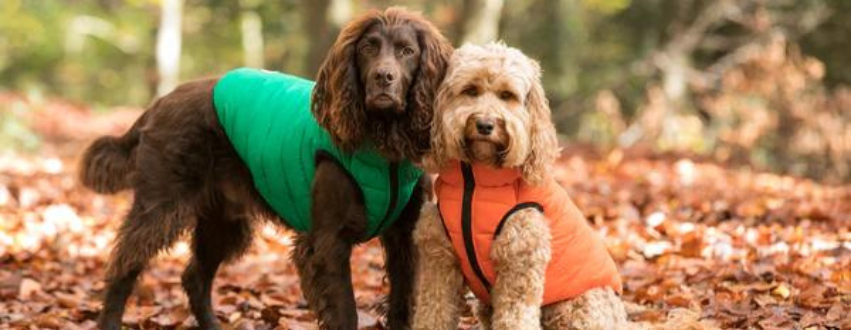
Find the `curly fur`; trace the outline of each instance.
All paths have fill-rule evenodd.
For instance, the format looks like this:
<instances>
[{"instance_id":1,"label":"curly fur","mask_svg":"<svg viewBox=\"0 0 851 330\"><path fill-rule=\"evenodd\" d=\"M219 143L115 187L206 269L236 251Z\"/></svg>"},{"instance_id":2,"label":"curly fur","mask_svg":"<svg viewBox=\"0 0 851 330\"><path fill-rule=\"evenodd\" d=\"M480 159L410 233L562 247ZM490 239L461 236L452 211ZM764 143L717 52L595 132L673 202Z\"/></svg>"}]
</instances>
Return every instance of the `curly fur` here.
<instances>
[{"instance_id":1,"label":"curly fur","mask_svg":"<svg viewBox=\"0 0 851 330\"><path fill-rule=\"evenodd\" d=\"M412 323L412 329L421 330L456 330L464 301L464 280L462 272L450 241L446 235L437 207L432 203L425 203L420 213L420 218L413 233L413 237L416 248L417 264L417 277L415 283L415 311Z\"/></svg>"},{"instance_id":2,"label":"curly fur","mask_svg":"<svg viewBox=\"0 0 851 330\"><path fill-rule=\"evenodd\" d=\"M542 323L545 330L609 330L632 329L627 320L626 310L622 301L610 287L593 289L574 299L547 306L542 309Z\"/></svg>"},{"instance_id":3,"label":"curly fur","mask_svg":"<svg viewBox=\"0 0 851 330\"><path fill-rule=\"evenodd\" d=\"M503 230L495 240L491 249L491 257L495 265L497 279L491 291L493 308L492 329L540 329L541 307L543 300L545 272L551 257L550 243L551 239L549 228L542 214L538 210L528 209L516 213L509 218Z\"/></svg>"},{"instance_id":4,"label":"curly fur","mask_svg":"<svg viewBox=\"0 0 851 330\"><path fill-rule=\"evenodd\" d=\"M517 50L498 43L482 46L466 45L455 51L450 63L446 79L438 91L431 152L426 157L424 163L429 171L440 171L447 161L455 159L470 162L470 119L479 116L496 117L507 138L496 138L496 143L504 143L504 148L496 157L502 158L495 165L506 167L520 167L524 180L532 184L552 179L547 175L559 154L556 135L547 101L540 80L540 66ZM480 303L476 313L483 329L512 330L565 330L580 329L603 330L638 329L712 329L711 325L703 324L692 314L674 313L677 317L661 325L637 324L628 322L625 304L611 288L592 289L577 297L542 307L546 267L551 259L551 236L545 215L534 209L525 209L510 216L491 247L490 256L495 266L496 280L491 290L491 305ZM456 329L458 322L457 306L463 281L458 259L443 227L436 206L428 205L423 211L415 234L418 256L419 278L415 286L417 304L414 316L414 329ZM498 97L503 90L519 95L516 99ZM478 91L474 95L466 94L471 85Z\"/></svg>"},{"instance_id":5,"label":"curly fur","mask_svg":"<svg viewBox=\"0 0 851 330\"><path fill-rule=\"evenodd\" d=\"M507 167L521 167L524 178L528 183L537 184L546 179L552 165L559 154L556 131L551 122L550 109L541 84L541 67L518 50L499 43L493 43L483 46L465 45L455 51L451 59L444 83L440 86L435 104L435 118L432 130L432 148L425 161L425 166L432 171L439 171L450 158L469 162L469 157L465 152L464 130L471 116L486 114L494 116L504 123L508 138L506 148L503 153L500 165ZM464 96L464 90L472 85L482 88L481 97L473 99ZM497 97L498 93L506 90L515 94L517 98L514 102L503 102ZM495 81L491 85L485 81Z\"/></svg>"},{"instance_id":6,"label":"curly fur","mask_svg":"<svg viewBox=\"0 0 851 330\"><path fill-rule=\"evenodd\" d=\"M451 44L441 35L436 27L419 14L398 8L390 8L383 12L373 10L352 21L339 35L337 40L319 71L312 100L312 110L321 126L328 130L333 140L341 149L352 150L366 141L372 141L383 155L392 160L405 158L418 160L429 147L429 131L432 120L434 95L445 74L446 65L453 50ZM389 27L406 24L414 28L422 51L420 55L418 72L408 93L406 115L399 120L382 120L375 118L368 120L364 103L364 90L354 58L358 41L363 33L377 24Z\"/></svg>"},{"instance_id":7,"label":"curly fur","mask_svg":"<svg viewBox=\"0 0 851 330\"><path fill-rule=\"evenodd\" d=\"M479 322L479 326L480 330L492 330L493 307L489 304L484 303L480 301L476 305L474 310L476 318Z\"/></svg>"}]
</instances>

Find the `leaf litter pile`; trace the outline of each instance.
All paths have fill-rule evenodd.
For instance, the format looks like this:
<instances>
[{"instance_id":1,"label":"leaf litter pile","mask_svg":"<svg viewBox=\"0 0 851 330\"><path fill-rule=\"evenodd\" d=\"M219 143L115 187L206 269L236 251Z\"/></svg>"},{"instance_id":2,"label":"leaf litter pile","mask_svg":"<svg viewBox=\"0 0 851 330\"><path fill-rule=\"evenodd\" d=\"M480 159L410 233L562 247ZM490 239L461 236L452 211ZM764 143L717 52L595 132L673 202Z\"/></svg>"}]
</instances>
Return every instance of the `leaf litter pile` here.
<instances>
[{"instance_id":1,"label":"leaf litter pile","mask_svg":"<svg viewBox=\"0 0 851 330\"><path fill-rule=\"evenodd\" d=\"M581 148L567 148L554 173L605 240L624 277L624 299L629 302L630 317L635 321L661 322L672 309L689 310L724 329L851 329L851 186L825 186L811 181L674 157L656 157L618 150L601 154ZM96 195L75 182L76 157L85 141L99 134L122 132L138 113L112 115L112 120L94 116L74 106L58 105L41 108L33 126L45 138L39 155L0 155L0 329L93 329L100 306L105 265L115 232L133 197L128 192L113 196ZM240 260L222 268L215 281L214 304L218 316L227 329L315 329L315 318L306 308L290 258L292 234L268 225L258 230L252 249ZM152 262L130 299L123 322L132 329L186 329L195 326L180 284L180 275L190 251L185 240ZM361 329L382 329L383 296L387 294L381 246L373 241L356 248L351 262ZM475 322L467 309L462 328L474 327Z\"/></svg>"}]
</instances>

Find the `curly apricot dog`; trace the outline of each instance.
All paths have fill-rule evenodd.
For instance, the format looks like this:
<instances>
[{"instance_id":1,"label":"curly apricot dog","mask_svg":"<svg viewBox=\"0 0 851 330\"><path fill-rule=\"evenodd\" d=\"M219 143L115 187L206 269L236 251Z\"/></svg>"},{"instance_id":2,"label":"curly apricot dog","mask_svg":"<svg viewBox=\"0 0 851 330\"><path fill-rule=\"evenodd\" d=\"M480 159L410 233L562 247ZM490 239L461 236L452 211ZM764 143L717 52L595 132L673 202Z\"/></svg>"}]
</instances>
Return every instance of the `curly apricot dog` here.
<instances>
[{"instance_id":1,"label":"curly apricot dog","mask_svg":"<svg viewBox=\"0 0 851 330\"><path fill-rule=\"evenodd\" d=\"M426 168L439 174L434 187L438 201L437 205L426 203L414 233L418 259L418 273L413 329L456 329L466 283L479 300L478 317L484 329L632 329L644 326L629 323L624 302L620 299L621 281L616 266L603 243L565 192L549 174L559 150L549 107L540 80L540 66L517 50L498 43L482 46L466 45L455 51L436 100L431 152L426 158Z\"/></svg>"}]
</instances>

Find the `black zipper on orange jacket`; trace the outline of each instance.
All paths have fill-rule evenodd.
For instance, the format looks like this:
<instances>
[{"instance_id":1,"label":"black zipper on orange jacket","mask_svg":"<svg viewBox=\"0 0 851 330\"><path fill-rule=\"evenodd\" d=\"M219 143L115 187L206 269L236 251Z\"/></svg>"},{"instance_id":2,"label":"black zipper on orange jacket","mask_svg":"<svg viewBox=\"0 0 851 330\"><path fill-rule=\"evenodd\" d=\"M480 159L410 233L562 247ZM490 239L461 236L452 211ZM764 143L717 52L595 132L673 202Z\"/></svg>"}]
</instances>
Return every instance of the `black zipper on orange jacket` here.
<instances>
[{"instance_id":1,"label":"black zipper on orange jacket","mask_svg":"<svg viewBox=\"0 0 851 330\"><path fill-rule=\"evenodd\" d=\"M462 234L466 253L472 269L486 289L490 291L490 284L484 275L478 262L473 239L472 220L472 200L475 187L475 180L471 165L466 163L462 163L462 171L464 182L464 186L462 204Z\"/></svg>"}]
</instances>

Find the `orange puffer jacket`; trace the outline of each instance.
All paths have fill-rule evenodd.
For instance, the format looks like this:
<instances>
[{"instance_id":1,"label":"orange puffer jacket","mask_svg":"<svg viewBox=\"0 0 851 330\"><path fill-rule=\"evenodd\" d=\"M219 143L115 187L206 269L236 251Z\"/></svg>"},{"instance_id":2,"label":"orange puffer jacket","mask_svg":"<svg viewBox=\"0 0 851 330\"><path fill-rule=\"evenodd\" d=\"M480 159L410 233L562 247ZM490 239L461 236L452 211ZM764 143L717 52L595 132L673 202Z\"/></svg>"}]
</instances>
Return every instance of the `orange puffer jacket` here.
<instances>
[{"instance_id":1,"label":"orange puffer jacket","mask_svg":"<svg viewBox=\"0 0 851 330\"><path fill-rule=\"evenodd\" d=\"M553 179L539 186L531 186L524 182L518 169L499 169L479 164L460 163L456 161L440 172L435 185L440 214L457 256L461 261L463 273L468 284L477 297L486 302L490 301L489 291L496 278L494 267L489 255L494 240L506 219L515 212L527 208L536 208L544 213L551 231L552 256L546 272L543 304L546 305L576 297L591 289L608 286L621 293L621 280L614 262L600 238L587 223L585 218L571 200L564 189Z\"/></svg>"}]
</instances>

